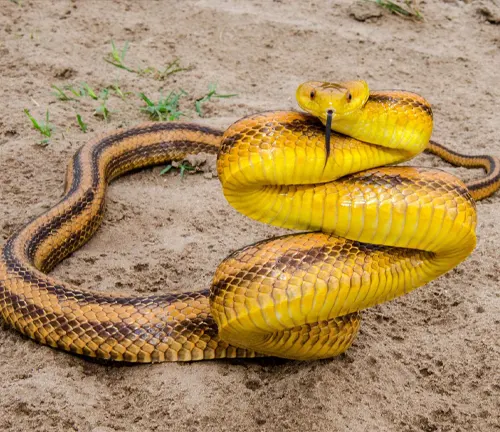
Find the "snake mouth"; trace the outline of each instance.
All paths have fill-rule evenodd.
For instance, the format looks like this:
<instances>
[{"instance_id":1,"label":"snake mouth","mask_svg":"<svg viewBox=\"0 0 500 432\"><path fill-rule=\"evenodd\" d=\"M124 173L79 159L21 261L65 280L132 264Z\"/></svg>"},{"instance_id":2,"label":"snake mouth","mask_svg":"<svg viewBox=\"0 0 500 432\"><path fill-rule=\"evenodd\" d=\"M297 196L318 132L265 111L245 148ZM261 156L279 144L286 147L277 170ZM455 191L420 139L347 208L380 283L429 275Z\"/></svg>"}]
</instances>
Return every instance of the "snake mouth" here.
<instances>
[{"instance_id":1,"label":"snake mouth","mask_svg":"<svg viewBox=\"0 0 500 432\"><path fill-rule=\"evenodd\" d=\"M325 166L327 162L329 157L331 148L330 143L331 131L331 127L334 113L334 109L328 109L326 113L326 119L325 128L326 126L325 135L325 149L326 153L325 164Z\"/></svg>"}]
</instances>

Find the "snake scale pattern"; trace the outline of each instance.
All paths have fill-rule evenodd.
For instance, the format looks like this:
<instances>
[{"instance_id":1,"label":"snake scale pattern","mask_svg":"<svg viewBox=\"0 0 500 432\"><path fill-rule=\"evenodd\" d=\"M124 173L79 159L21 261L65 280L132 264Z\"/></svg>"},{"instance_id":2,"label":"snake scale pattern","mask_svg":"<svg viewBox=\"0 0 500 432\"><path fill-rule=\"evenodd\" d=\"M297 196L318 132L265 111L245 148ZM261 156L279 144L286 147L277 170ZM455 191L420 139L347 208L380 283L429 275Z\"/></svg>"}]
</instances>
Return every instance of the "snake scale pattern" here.
<instances>
[{"instance_id":1,"label":"snake scale pattern","mask_svg":"<svg viewBox=\"0 0 500 432\"><path fill-rule=\"evenodd\" d=\"M364 80L341 83L306 82L296 91L299 104L307 113L276 111L247 116L232 125L224 132L189 123L152 123L112 133L83 146L69 162L63 198L49 210L29 222L7 240L0 253L0 316L7 324L40 343L84 356L131 362L187 361L231 357L249 357L268 355L308 360L330 357L345 351L352 343L360 324L360 310L402 295L443 274L465 259L475 247L476 200L492 195L500 186L500 165L494 156L464 156L429 140L432 129L432 111L426 100L412 93L400 91L370 92ZM202 153L218 154L218 172L225 198L240 212L265 223L306 231L249 245L226 258L217 268L211 289L189 293L137 296L83 290L47 275L53 267L87 241L96 232L103 218L107 183L129 171L185 159L188 154ZM385 166L408 160L425 149L456 165L485 168L487 176L466 184L443 171L414 167ZM334 130L325 143L325 126L329 121Z\"/></svg>"}]
</instances>

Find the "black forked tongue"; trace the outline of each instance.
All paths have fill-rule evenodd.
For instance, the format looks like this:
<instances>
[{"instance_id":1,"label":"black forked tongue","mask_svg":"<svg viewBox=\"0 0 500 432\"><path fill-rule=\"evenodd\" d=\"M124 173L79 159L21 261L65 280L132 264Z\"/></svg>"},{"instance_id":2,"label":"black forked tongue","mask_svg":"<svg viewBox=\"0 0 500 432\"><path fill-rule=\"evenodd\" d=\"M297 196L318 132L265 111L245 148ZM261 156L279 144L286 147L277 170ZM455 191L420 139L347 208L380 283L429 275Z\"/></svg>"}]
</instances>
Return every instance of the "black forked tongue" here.
<instances>
[{"instance_id":1,"label":"black forked tongue","mask_svg":"<svg viewBox=\"0 0 500 432\"><path fill-rule=\"evenodd\" d=\"M330 153L331 148L330 145L331 129L333 114L333 110L329 109L327 112L326 128L325 135L325 150L326 150L325 167L328 160Z\"/></svg>"}]
</instances>

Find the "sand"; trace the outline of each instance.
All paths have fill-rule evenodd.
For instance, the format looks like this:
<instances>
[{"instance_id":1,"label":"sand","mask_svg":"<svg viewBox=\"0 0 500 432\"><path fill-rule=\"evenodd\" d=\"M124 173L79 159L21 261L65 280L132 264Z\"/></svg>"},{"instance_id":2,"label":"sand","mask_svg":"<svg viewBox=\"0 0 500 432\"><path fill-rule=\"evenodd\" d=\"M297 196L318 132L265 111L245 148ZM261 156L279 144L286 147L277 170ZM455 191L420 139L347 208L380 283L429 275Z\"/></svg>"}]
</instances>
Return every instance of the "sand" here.
<instances>
[{"instance_id":1,"label":"sand","mask_svg":"<svg viewBox=\"0 0 500 432\"><path fill-rule=\"evenodd\" d=\"M500 103L500 10L498 1L421 1L424 22L409 21L364 2L232 1L61 1L0 1L0 244L24 223L57 201L61 194L66 161L79 146L102 132L147 121L137 94L141 91L154 98L180 87L190 94L180 104L191 120L223 128L244 115L270 109L298 109L293 97L296 86L306 80L366 79L373 89L402 88L418 92L432 101L435 117L434 138L462 152L500 154L498 135ZM359 337L347 354L325 361L301 362L272 359L129 366L97 363L36 344L3 324L0 330L0 431L278 431L500 431L500 367L499 222L500 198L499 194L478 204L478 246L470 258L443 277L402 298L366 311ZM207 287L218 263L233 250L282 232L242 217L226 203L209 162L201 173L180 178L177 174L159 175L160 167L119 179L110 189L106 219L97 236L53 271L54 276L86 288L134 293L178 292ZM123 91L134 92L124 100L110 95L109 106L113 111L108 123L92 115L97 103L91 100L60 102L51 93L51 85L79 84L85 81L98 90L117 82ZM161 81L117 69L103 61L113 39L120 47L129 40L128 65L162 67L177 57L189 69ZM56 130L46 148L35 145L40 139L22 110L26 107L39 119L48 107ZM193 101L205 93L210 82L217 82L220 93L238 93L237 97L207 103L203 119L193 111ZM440 167L468 179L482 173L452 168L430 156L420 156L412 164ZM86 135L76 125L76 112L89 124Z\"/></svg>"}]
</instances>

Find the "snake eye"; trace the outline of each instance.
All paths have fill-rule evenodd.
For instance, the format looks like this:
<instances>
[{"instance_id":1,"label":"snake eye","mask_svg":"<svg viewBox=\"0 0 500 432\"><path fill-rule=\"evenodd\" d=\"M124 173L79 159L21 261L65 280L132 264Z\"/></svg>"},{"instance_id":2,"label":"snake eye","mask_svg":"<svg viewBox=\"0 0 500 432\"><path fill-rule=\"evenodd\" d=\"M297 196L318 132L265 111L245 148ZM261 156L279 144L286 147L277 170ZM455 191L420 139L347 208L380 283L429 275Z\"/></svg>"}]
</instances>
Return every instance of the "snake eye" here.
<instances>
[{"instance_id":1,"label":"snake eye","mask_svg":"<svg viewBox=\"0 0 500 432\"><path fill-rule=\"evenodd\" d=\"M351 102L352 98L352 95L349 91L346 96L347 102Z\"/></svg>"},{"instance_id":2,"label":"snake eye","mask_svg":"<svg viewBox=\"0 0 500 432\"><path fill-rule=\"evenodd\" d=\"M310 94L310 98L313 99L314 99L316 92L313 90L311 90Z\"/></svg>"}]
</instances>

